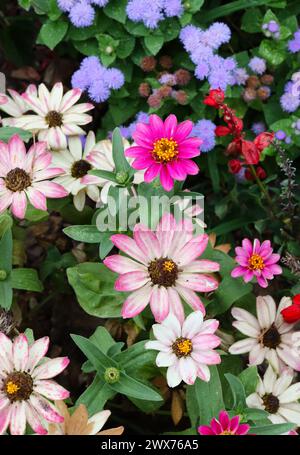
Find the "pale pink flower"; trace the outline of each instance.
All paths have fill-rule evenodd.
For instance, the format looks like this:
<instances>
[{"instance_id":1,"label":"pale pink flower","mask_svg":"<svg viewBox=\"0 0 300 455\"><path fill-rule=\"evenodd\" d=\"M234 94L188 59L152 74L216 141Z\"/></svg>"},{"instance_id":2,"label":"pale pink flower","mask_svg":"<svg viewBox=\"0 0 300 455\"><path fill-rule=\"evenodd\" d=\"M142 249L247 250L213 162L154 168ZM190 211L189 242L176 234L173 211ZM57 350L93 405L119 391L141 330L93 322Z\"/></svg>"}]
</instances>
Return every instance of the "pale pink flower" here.
<instances>
[{"instance_id":1,"label":"pale pink flower","mask_svg":"<svg viewBox=\"0 0 300 455\"><path fill-rule=\"evenodd\" d=\"M246 338L233 344L229 349L230 354L244 354L249 352L249 365L261 365L265 359L272 365L275 371L279 372L287 365L300 372L300 358L298 345L300 337L300 332L293 332L293 328L295 324L286 323L281 315L281 311L292 304L292 300L288 297L283 297L280 302L278 309L276 309L276 304L271 296L259 296L256 300L256 308L257 318L247 311L241 308L236 307L232 309L232 315L237 320L233 322L233 326L246 336Z\"/></svg>"},{"instance_id":2,"label":"pale pink flower","mask_svg":"<svg viewBox=\"0 0 300 455\"><path fill-rule=\"evenodd\" d=\"M273 254L273 249L271 248L271 244L269 240L264 241L261 245L258 239L254 239L253 246L249 239L244 239L242 242L242 247L235 247L236 255L236 262L240 265L232 270L231 276L235 278L242 276L246 283L251 281L253 277L255 277L259 285L265 289L268 285L268 280L274 279L274 275L282 274L282 269L277 263L280 258L280 254Z\"/></svg>"},{"instance_id":3,"label":"pale pink flower","mask_svg":"<svg viewBox=\"0 0 300 455\"><path fill-rule=\"evenodd\" d=\"M218 279L206 274L219 271L219 264L212 261L198 259L206 248L209 239L206 233L193 237L193 226L191 220L184 220L177 223L173 216L167 213L162 218L154 232L142 224L137 224L134 229L133 238L123 234L115 234L111 238L114 245L129 256L119 255L112 255L103 260L106 266L120 275L115 284L115 289L119 291L132 292L125 301L122 310L122 317L131 318L141 313L150 301L150 307L156 321L160 322L164 320L171 310L182 322L184 318L184 311L181 298L195 310L199 310L205 313L205 309L203 304L196 292L212 292L218 287Z\"/></svg>"},{"instance_id":4,"label":"pale pink flower","mask_svg":"<svg viewBox=\"0 0 300 455\"><path fill-rule=\"evenodd\" d=\"M92 121L92 117L85 113L95 107L89 103L75 104L79 99L82 93L80 89L73 89L63 94L63 86L60 82L55 84L50 92L44 84L39 85L37 94L27 92L22 95L28 106L36 115L27 114L12 120L11 125L30 131L34 134L38 134L39 141L46 141L51 149L58 150L67 148L67 136L80 135L85 135L84 130L78 125L84 125Z\"/></svg>"},{"instance_id":5,"label":"pale pink flower","mask_svg":"<svg viewBox=\"0 0 300 455\"><path fill-rule=\"evenodd\" d=\"M69 392L51 379L63 371L69 364L69 360L66 356L53 359L45 359L49 344L49 338L45 337L38 340L29 346L27 338L24 334L20 334L13 342L4 334L0 332L0 434L4 433L9 425L11 435L23 435L25 431L27 421L36 434L47 434L43 420L55 423L63 422L63 418L49 400L62 400L69 397Z\"/></svg>"},{"instance_id":6,"label":"pale pink flower","mask_svg":"<svg viewBox=\"0 0 300 455\"><path fill-rule=\"evenodd\" d=\"M274 424L279 424L289 422L294 423L298 426L300 426L300 404L298 401L300 398L300 382L292 384L294 377L294 372L289 369L285 369L281 374L279 378L271 366L270 365L264 375L263 379L259 378L259 382L257 387L256 392L247 397L246 401L248 407L260 409L267 411L269 414L268 419Z\"/></svg>"},{"instance_id":7,"label":"pale pink flower","mask_svg":"<svg viewBox=\"0 0 300 455\"><path fill-rule=\"evenodd\" d=\"M198 376L202 380L208 382L210 379L210 371L208 365L213 365L221 363L220 355L214 350L221 342L220 338L214 334L220 323L215 319L203 321L203 315L201 311L192 312L182 324L175 315L171 313L168 316L161 324L154 324L152 327L156 340L146 342L145 349L152 349L160 351L156 358L156 363L158 367L167 367L167 382L170 387L176 387L183 381L187 384L193 385Z\"/></svg>"},{"instance_id":8,"label":"pale pink flower","mask_svg":"<svg viewBox=\"0 0 300 455\"><path fill-rule=\"evenodd\" d=\"M219 415L219 419L213 418L210 425L211 426L206 425L202 425L198 427L198 432L202 435L216 436L216 435L220 436L227 435L238 435L242 436L248 434L250 427L248 424L240 424L240 416L237 415L231 418L229 417L228 413L224 410L222 410Z\"/></svg>"},{"instance_id":9,"label":"pale pink flower","mask_svg":"<svg viewBox=\"0 0 300 455\"><path fill-rule=\"evenodd\" d=\"M144 178L147 183L151 182L159 175L162 186L167 192L173 188L174 180L184 181L188 175L196 175L199 171L197 164L190 159L200 155L200 147L202 140L195 137L189 137L193 128L193 123L188 120L178 124L177 119L175 115L169 115L165 121L153 113L149 118L149 124L143 123L138 123L135 131L132 136L136 144L126 150L125 155L134 158L132 167L137 170L146 169Z\"/></svg>"},{"instance_id":10,"label":"pale pink flower","mask_svg":"<svg viewBox=\"0 0 300 455\"><path fill-rule=\"evenodd\" d=\"M51 167L52 155L46 148L47 144L44 142L38 142L31 147L27 153L23 142L18 135L14 135L7 144L0 141L0 214L10 206L13 214L18 218L23 219L27 208L27 198L34 207L41 210L47 210L46 198L60 198L64 197L68 194L63 187L48 180L63 172L63 169Z\"/></svg>"},{"instance_id":11,"label":"pale pink flower","mask_svg":"<svg viewBox=\"0 0 300 455\"><path fill-rule=\"evenodd\" d=\"M18 118L22 116L26 112L30 109L23 96L14 90L12 89L7 89L10 96L6 96L6 103L0 107L0 109L11 117L4 118L2 122L4 126L13 126L14 118ZM37 94L37 89L35 85L29 85L24 93L36 96Z\"/></svg>"}]
</instances>

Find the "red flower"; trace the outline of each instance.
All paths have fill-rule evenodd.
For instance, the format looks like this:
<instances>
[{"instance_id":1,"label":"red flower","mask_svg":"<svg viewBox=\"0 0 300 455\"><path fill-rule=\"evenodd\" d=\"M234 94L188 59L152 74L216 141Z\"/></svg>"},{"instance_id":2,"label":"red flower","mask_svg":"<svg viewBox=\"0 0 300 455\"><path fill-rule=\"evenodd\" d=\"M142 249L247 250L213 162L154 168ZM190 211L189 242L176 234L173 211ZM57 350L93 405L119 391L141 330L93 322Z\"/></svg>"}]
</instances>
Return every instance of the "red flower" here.
<instances>
[{"instance_id":1,"label":"red flower","mask_svg":"<svg viewBox=\"0 0 300 455\"><path fill-rule=\"evenodd\" d=\"M240 138L236 138L227 146L226 153L229 155L235 155L241 153L241 140Z\"/></svg>"},{"instance_id":2,"label":"red flower","mask_svg":"<svg viewBox=\"0 0 300 455\"><path fill-rule=\"evenodd\" d=\"M300 320L300 305L296 304L294 304L282 310L281 313L286 323L294 323Z\"/></svg>"},{"instance_id":3,"label":"red flower","mask_svg":"<svg viewBox=\"0 0 300 455\"><path fill-rule=\"evenodd\" d=\"M274 138L274 133L264 132L260 134L254 139L254 144L255 144L259 152L261 152L267 147L270 145Z\"/></svg>"},{"instance_id":4,"label":"red flower","mask_svg":"<svg viewBox=\"0 0 300 455\"><path fill-rule=\"evenodd\" d=\"M236 174L241 170L242 166L241 162L238 160L233 159L228 162L229 169L232 174Z\"/></svg>"},{"instance_id":5,"label":"red flower","mask_svg":"<svg viewBox=\"0 0 300 455\"><path fill-rule=\"evenodd\" d=\"M262 167L258 166L260 167L257 167L256 171L257 175L258 176L260 180L264 180L265 179L267 175L265 171Z\"/></svg>"},{"instance_id":6,"label":"red flower","mask_svg":"<svg viewBox=\"0 0 300 455\"><path fill-rule=\"evenodd\" d=\"M216 108L220 108L224 101L225 97L225 96L224 92L220 89L214 89L210 90L208 97L207 95L203 102L207 105Z\"/></svg>"},{"instance_id":7,"label":"red flower","mask_svg":"<svg viewBox=\"0 0 300 455\"><path fill-rule=\"evenodd\" d=\"M293 299L292 298L294 304L296 305L300 305L300 294L298 294L294 296Z\"/></svg>"},{"instance_id":8,"label":"red flower","mask_svg":"<svg viewBox=\"0 0 300 455\"><path fill-rule=\"evenodd\" d=\"M245 179L249 181L253 181L255 177L254 176L250 170L248 169L246 169L245 174Z\"/></svg>"},{"instance_id":9,"label":"red flower","mask_svg":"<svg viewBox=\"0 0 300 455\"><path fill-rule=\"evenodd\" d=\"M258 163L260 158L260 154L258 149L256 145L253 142L242 139L241 144L241 152L245 159L247 163L248 164L252 164L254 165Z\"/></svg>"}]
</instances>

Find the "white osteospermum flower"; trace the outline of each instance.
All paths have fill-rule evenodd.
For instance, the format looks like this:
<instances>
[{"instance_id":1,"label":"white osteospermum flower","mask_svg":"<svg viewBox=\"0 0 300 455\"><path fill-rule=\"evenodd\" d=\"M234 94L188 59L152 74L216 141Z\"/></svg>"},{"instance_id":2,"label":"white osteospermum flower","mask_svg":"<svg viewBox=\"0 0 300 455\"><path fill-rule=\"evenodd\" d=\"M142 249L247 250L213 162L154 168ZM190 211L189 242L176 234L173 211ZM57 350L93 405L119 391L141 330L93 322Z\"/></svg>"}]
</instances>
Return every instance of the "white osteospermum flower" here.
<instances>
[{"instance_id":1,"label":"white osteospermum flower","mask_svg":"<svg viewBox=\"0 0 300 455\"><path fill-rule=\"evenodd\" d=\"M95 107L89 103L74 104L80 99L82 91L79 89L72 89L63 95L63 84L59 82L55 84L50 92L44 84L40 84L36 94L27 92L22 95L30 110L34 111L36 115L23 115L19 118L11 119L11 126L19 127L37 134L40 141L46 141L49 147L55 150L58 150L67 148L67 136L84 135L84 130L78 125L84 125L92 121L92 117L84 112L89 111Z\"/></svg>"},{"instance_id":2,"label":"white osteospermum flower","mask_svg":"<svg viewBox=\"0 0 300 455\"><path fill-rule=\"evenodd\" d=\"M197 377L207 382L210 380L210 373L208 365L220 364L221 360L219 354L213 350L220 344L221 340L214 334L218 327L219 323L216 319L203 321L203 315L201 311L197 311L192 313L181 323L174 314L170 313L164 321L160 324L154 324L152 328L156 339L155 341L149 341L145 344L146 349L152 349L160 351L156 359L157 366L162 367L168 367L167 374L167 380L169 387L176 387L183 381L188 384L194 384Z\"/></svg>"},{"instance_id":3,"label":"white osteospermum flower","mask_svg":"<svg viewBox=\"0 0 300 455\"><path fill-rule=\"evenodd\" d=\"M12 342L4 333L0 333L0 435L6 431L9 425L11 435L22 435L26 430L26 421L37 434L47 434L44 421L55 423L63 422L63 418L55 407L49 400L63 400L69 397L69 392L52 379L63 371L69 364L69 359L65 357L50 359L44 358L49 346L49 338L45 337L35 341L30 347L26 335L21 334Z\"/></svg>"},{"instance_id":4,"label":"white osteospermum flower","mask_svg":"<svg viewBox=\"0 0 300 455\"><path fill-rule=\"evenodd\" d=\"M10 116L9 118L4 118L2 122L4 126L13 126L15 118L19 118L26 112L30 109L23 96L19 94L19 93L12 89L7 89L10 96L2 95L6 97L6 103L0 107L0 111L1 110ZM34 84L29 85L24 93L30 95L37 96L37 89Z\"/></svg>"},{"instance_id":5,"label":"white osteospermum flower","mask_svg":"<svg viewBox=\"0 0 300 455\"><path fill-rule=\"evenodd\" d=\"M112 141L108 139L97 142L95 146L92 151L89 155L89 159L95 169L103 170L111 172L115 172L115 164L113 159L112 148ZM102 187L101 194L101 200L103 203L107 203L108 193L111 186L118 185L110 180L106 180L103 178L91 175L86 175L83 180L86 183L93 183L98 185ZM133 180L133 184L138 184L144 182L144 171L139 171L135 172ZM130 143L125 139L123 137L124 152L130 147ZM131 163L132 159L128 158L128 162Z\"/></svg>"},{"instance_id":6,"label":"white osteospermum flower","mask_svg":"<svg viewBox=\"0 0 300 455\"><path fill-rule=\"evenodd\" d=\"M292 383L294 376L293 371L289 369L284 370L278 378L271 365L270 365L266 371L263 380L260 377L256 392L247 397L246 401L248 407L262 409L268 412L269 414L268 418L275 424L290 422L300 426L300 404L298 401L300 398L300 382L293 384Z\"/></svg>"},{"instance_id":7,"label":"white osteospermum flower","mask_svg":"<svg viewBox=\"0 0 300 455\"><path fill-rule=\"evenodd\" d=\"M243 354L249 352L249 365L259 365L266 359L278 373L286 365L300 372L300 363L299 348L296 346L300 337L300 332L294 332L292 331L295 324L286 323L281 315L281 311L291 305L293 301L288 297L283 297L280 302L278 309L276 309L276 304L271 296L259 296L256 301L256 306L257 318L247 311L241 308L236 307L232 309L232 315L237 320L232 323L239 331L248 337L233 344L229 349L230 354Z\"/></svg>"}]
</instances>

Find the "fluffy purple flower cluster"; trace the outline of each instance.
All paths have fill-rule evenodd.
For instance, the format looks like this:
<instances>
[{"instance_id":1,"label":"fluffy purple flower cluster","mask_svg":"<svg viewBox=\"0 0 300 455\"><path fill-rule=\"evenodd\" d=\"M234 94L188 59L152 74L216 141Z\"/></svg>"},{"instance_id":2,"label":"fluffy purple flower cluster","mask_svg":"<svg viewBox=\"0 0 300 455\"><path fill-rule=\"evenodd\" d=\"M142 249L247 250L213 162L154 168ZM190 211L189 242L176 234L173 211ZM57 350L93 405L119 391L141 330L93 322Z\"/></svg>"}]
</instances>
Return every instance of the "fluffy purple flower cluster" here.
<instances>
[{"instance_id":1,"label":"fluffy purple flower cluster","mask_svg":"<svg viewBox=\"0 0 300 455\"><path fill-rule=\"evenodd\" d=\"M202 119L195 124L192 131L191 136L195 137L199 137L203 142L200 147L202 152L208 152L212 150L215 146L216 138L215 133L216 125L210 120Z\"/></svg>"},{"instance_id":2,"label":"fluffy purple flower cluster","mask_svg":"<svg viewBox=\"0 0 300 455\"><path fill-rule=\"evenodd\" d=\"M252 57L254 58L250 59L248 66L253 72L259 75L262 75L266 70L266 61L263 59L259 57Z\"/></svg>"},{"instance_id":3,"label":"fluffy purple flower cluster","mask_svg":"<svg viewBox=\"0 0 300 455\"><path fill-rule=\"evenodd\" d=\"M82 61L79 69L72 75L72 84L73 88L79 88L84 91L88 92L90 98L97 103L106 101L110 96L112 90L118 90L124 85L125 79L123 74L118 68L107 68L102 65L98 57L94 56L87 57Z\"/></svg>"},{"instance_id":4,"label":"fluffy purple flower cluster","mask_svg":"<svg viewBox=\"0 0 300 455\"><path fill-rule=\"evenodd\" d=\"M149 122L149 116L147 113L143 112L139 112L136 116L134 121L129 125L127 126L121 126L120 129L122 136L127 139L132 139L132 135L135 131L138 123L144 123L148 124Z\"/></svg>"},{"instance_id":5,"label":"fluffy purple flower cluster","mask_svg":"<svg viewBox=\"0 0 300 455\"><path fill-rule=\"evenodd\" d=\"M272 20L267 23L264 23L262 27L262 29L267 37L271 37L277 39L281 38L280 37L280 25L274 20Z\"/></svg>"},{"instance_id":6,"label":"fluffy purple flower cluster","mask_svg":"<svg viewBox=\"0 0 300 455\"><path fill-rule=\"evenodd\" d=\"M69 13L69 17L71 22L75 27L79 28L84 27L91 26L94 20L95 16L95 11L94 6L104 7L110 0L57 0L58 6L63 12Z\"/></svg>"},{"instance_id":7,"label":"fluffy purple flower cluster","mask_svg":"<svg viewBox=\"0 0 300 455\"><path fill-rule=\"evenodd\" d=\"M288 50L292 53L296 53L300 51L300 29L298 29L294 34L293 39L288 42Z\"/></svg>"},{"instance_id":8,"label":"fluffy purple flower cluster","mask_svg":"<svg viewBox=\"0 0 300 455\"><path fill-rule=\"evenodd\" d=\"M286 83L284 90L284 94L281 96L280 101L281 106L284 111L289 113L294 112L299 108L300 104L300 72L297 72L292 75L291 80Z\"/></svg>"},{"instance_id":9,"label":"fluffy purple flower cluster","mask_svg":"<svg viewBox=\"0 0 300 455\"><path fill-rule=\"evenodd\" d=\"M267 127L265 123L261 121L262 122L257 122L253 123L251 129L255 135L258 135L266 131Z\"/></svg>"},{"instance_id":10,"label":"fluffy purple flower cluster","mask_svg":"<svg viewBox=\"0 0 300 455\"><path fill-rule=\"evenodd\" d=\"M219 22L214 22L206 31L193 25L188 25L181 30L180 39L183 44L185 49L190 55L191 59L196 66L195 75L198 79L203 80L207 78L211 88L226 90L227 86L244 83L245 79L245 74L239 74L239 78L236 77L236 72L238 71L237 64L234 58L230 57L226 58L221 57L215 53L221 45L229 42L231 37L231 32L229 28L226 24Z\"/></svg>"},{"instance_id":11,"label":"fluffy purple flower cluster","mask_svg":"<svg viewBox=\"0 0 300 455\"><path fill-rule=\"evenodd\" d=\"M168 17L180 17L184 10L181 0L129 0L126 9L129 20L130 19L134 22L143 22L146 27L151 29L155 29L160 21Z\"/></svg>"}]
</instances>

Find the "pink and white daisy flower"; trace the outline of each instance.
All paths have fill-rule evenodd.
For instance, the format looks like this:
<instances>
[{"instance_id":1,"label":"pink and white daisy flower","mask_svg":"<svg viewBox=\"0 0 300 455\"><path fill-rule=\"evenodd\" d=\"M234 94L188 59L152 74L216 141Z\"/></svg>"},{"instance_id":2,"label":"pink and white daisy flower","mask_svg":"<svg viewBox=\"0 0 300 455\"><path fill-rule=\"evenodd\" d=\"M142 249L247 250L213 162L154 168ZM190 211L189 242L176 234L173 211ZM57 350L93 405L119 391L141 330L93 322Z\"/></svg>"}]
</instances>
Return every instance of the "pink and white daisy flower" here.
<instances>
[{"instance_id":1,"label":"pink and white daisy flower","mask_svg":"<svg viewBox=\"0 0 300 455\"><path fill-rule=\"evenodd\" d=\"M259 378L259 381L256 392L247 397L246 402L248 407L266 410L269 414L268 419L275 424L290 422L300 426L300 404L298 401L300 398L300 382L292 384L294 378L294 374L292 370L286 368L281 374L279 378L271 366L269 366L264 375L263 379Z\"/></svg>"},{"instance_id":2,"label":"pink and white daisy flower","mask_svg":"<svg viewBox=\"0 0 300 455\"><path fill-rule=\"evenodd\" d=\"M45 337L38 340L29 346L27 338L24 334L20 334L13 342L4 334L0 332L0 435L5 432L9 425L11 435L24 435L27 421L36 434L47 434L43 420L55 423L63 422L63 418L49 400L62 400L69 397L69 392L51 379L63 371L69 364L69 359L65 357L50 359L44 358L49 346L49 338Z\"/></svg>"},{"instance_id":3,"label":"pink and white daisy flower","mask_svg":"<svg viewBox=\"0 0 300 455\"><path fill-rule=\"evenodd\" d=\"M184 220L177 223L174 217L166 213L159 222L155 232L140 223L134 227L133 238L123 234L115 234L110 238L114 245L129 256L119 255L112 255L103 260L106 266L120 275L115 284L115 289L119 291L132 292L125 301L122 310L122 318L131 318L141 313L150 301L150 307L156 321L161 322L166 318L170 311L174 313L180 321L184 321L184 311L181 298L195 310L201 310L205 315L205 309L203 304L196 292L212 292L218 287L218 280L207 273L219 271L219 264L212 261L198 259L206 248L209 239L206 233L193 237L193 226L191 220Z\"/></svg>"},{"instance_id":4,"label":"pink and white daisy flower","mask_svg":"<svg viewBox=\"0 0 300 455\"><path fill-rule=\"evenodd\" d=\"M230 419L228 413L224 410L222 410L219 415L219 419L213 418L210 425L211 426L206 425L202 425L198 427L198 431L200 435L218 436L229 435L238 435L242 436L248 434L250 427L248 424L240 424L240 416L237 415Z\"/></svg>"},{"instance_id":5,"label":"pink and white daisy flower","mask_svg":"<svg viewBox=\"0 0 300 455\"><path fill-rule=\"evenodd\" d=\"M169 115L165 121L153 113L149 118L149 124L143 123L138 123L135 131L132 136L136 144L125 151L126 156L134 158L132 166L136 170L146 169L144 178L147 183L151 182L159 175L162 186L167 192L173 188L174 180L184 181L188 175L196 175L199 171L197 164L190 159L200 154L199 148L202 143L201 139L194 137L189 137L192 131L193 123L188 120L178 124L177 119L175 115Z\"/></svg>"},{"instance_id":6,"label":"pink and white daisy flower","mask_svg":"<svg viewBox=\"0 0 300 455\"><path fill-rule=\"evenodd\" d=\"M187 384L192 385L198 377L207 383L210 379L210 373L208 365L220 364L221 360L220 355L214 350L221 342L220 338L214 334L220 323L215 319L203 321L203 315L201 311L197 311L190 314L182 324L172 312L161 324L154 324L152 327L156 340L146 342L145 349L152 349L160 351L156 358L156 363L158 367L167 367L167 382L170 387L176 387L183 381Z\"/></svg>"},{"instance_id":7,"label":"pink and white daisy flower","mask_svg":"<svg viewBox=\"0 0 300 455\"><path fill-rule=\"evenodd\" d=\"M233 322L233 326L248 337L233 344L229 349L230 354L244 354L249 352L249 365L261 365L265 359L272 365L276 372L281 371L286 365L300 372L300 357L297 345L300 338L300 332L293 332L293 328L295 324L286 323L281 315L281 311L292 304L292 300L288 297L283 297L277 309L274 301L271 296L259 296L256 300L256 308L257 318L247 311L241 308L236 307L232 309L232 316L237 320Z\"/></svg>"},{"instance_id":8,"label":"pink and white daisy flower","mask_svg":"<svg viewBox=\"0 0 300 455\"><path fill-rule=\"evenodd\" d=\"M265 289L268 285L268 280L274 279L274 275L282 274L282 269L277 263L280 259L280 254L274 254L269 240L264 241L261 245L258 239L254 239L253 246L249 239L244 239L242 242L242 247L235 248L236 254L236 262L240 265L232 270L231 276L235 278L242 276L246 283L251 281L253 277L255 277L259 285Z\"/></svg>"},{"instance_id":9,"label":"pink and white daisy flower","mask_svg":"<svg viewBox=\"0 0 300 455\"><path fill-rule=\"evenodd\" d=\"M59 168L51 167L52 155L46 148L47 144L44 142L38 142L31 147L27 153L23 142L18 135L14 135L7 144L0 141L0 214L11 206L11 210L14 216L21 219L24 219L27 206L27 198L34 207L41 210L47 210L46 198L60 198L64 197L68 194L62 186L48 180L64 172Z\"/></svg>"},{"instance_id":10,"label":"pink and white daisy flower","mask_svg":"<svg viewBox=\"0 0 300 455\"><path fill-rule=\"evenodd\" d=\"M46 141L51 149L58 150L67 148L67 136L80 135L85 135L84 130L78 125L86 125L92 121L92 117L85 113L95 107L91 103L84 103L75 105L82 93L80 89L72 89L63 95L63 87L62 83L56 83L50 92L44 84L39 85L37 94L27 92L22 95L30 110L34 111L36 115L24 115L11 121L11 125L22 128L38 135L39 141Z\"/></svg>"},{"instance_id":11,"label":"pink and white daisy flower","mask_svg":"<svg viewBox=\"0 0 300 455\"><path fill-rule=\"evenodd\" d=\"M1 110L10 116L9 118L4 118L2 122L4 126L13 126L14 118L18 118L22 116L26 112L30 109L23 96L14 90L12 89L7 89L10 96L6 96L6 103L0 107L0 111ZM37 89L34 84L29 85L24 93L28 93L28 94L36 96L37 94Z\"/></svg>"}]
</instances>

